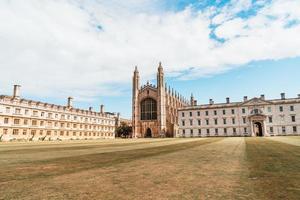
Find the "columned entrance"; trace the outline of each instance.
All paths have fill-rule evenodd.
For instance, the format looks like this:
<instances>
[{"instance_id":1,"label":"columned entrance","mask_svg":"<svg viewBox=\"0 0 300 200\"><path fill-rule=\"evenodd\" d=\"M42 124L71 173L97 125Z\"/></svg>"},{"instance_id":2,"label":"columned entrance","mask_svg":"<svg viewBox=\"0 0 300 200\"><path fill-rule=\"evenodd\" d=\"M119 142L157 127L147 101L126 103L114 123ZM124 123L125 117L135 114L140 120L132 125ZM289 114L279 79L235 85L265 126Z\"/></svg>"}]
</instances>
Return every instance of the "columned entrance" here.
<instances>
[{"instance_id":1,"label":"columned entrance","mask_svg":"<svg viewBox=\"0 0 300 200\"><path fill-rule=\"evenodd\" d=\"M147 128L145 135L145 138L152 138L152 132L150 128Z\"/></svg>"},{"instance_id":2,"label":"columned entrance","mask_svg":"<svg viewBox=\"0 0 300 200\"><path fill-rule=\"evenodd\" d=\"M256 136L261 137L263 136L263 128L261 122L255 122L254 125L254 132Z\"/></svg>"},{"instance_id":3,"label":"columned entrance","mask_svg":"<svg viewBox=\"0 0 300 200\"><path fill-rule=\"evenodd\" d=\"M254 108L249 116L248 116L250 124L251 132L251 136L254 137L258 137L269 136L269 134L267 132L266 123L265 123L267 116L262 113L264 112L260 109L255 108L255 110Z\"/></svg>"}]
</instances>

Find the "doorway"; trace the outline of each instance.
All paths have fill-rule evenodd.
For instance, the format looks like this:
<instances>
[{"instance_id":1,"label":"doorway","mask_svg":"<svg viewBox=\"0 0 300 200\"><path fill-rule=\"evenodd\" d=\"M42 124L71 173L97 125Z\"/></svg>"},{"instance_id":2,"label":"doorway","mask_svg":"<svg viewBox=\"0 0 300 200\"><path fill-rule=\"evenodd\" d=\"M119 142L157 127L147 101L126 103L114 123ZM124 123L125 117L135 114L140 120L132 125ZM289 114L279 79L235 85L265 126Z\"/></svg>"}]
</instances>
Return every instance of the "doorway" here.
<instances>
[{"instance_id":1,"label":"doorway","mask_svg":"<svg viewBox=\"0 0 300 200\"><path fill-rule=\"evenodd\" d=\"M145 138L152 138L152 132L150 128L147 128L145 136Z\"/></svg>"},{"instance_id":2,"label":"doorway","mask_svg":"<svg viewBox=\"0 0 300 200\"><path fill-rule=\"evenodd\" d=\"M255 134L256 136L261 137L263 136L263 132L262 123L258 122L255 122L254 124L254 128Z\"/></svg>"}]
</instances>

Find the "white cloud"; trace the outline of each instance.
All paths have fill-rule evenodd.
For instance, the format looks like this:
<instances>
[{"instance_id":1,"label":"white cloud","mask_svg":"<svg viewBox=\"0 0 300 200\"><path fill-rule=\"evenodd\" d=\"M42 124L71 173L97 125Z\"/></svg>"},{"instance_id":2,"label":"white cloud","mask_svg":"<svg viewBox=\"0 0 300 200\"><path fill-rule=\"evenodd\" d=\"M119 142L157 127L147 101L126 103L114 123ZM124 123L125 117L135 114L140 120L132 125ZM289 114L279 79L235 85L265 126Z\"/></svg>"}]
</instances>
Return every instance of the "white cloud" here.
<instances>
[{"instance_id":1,"label":"white cloud","mask_svg":"<svg viewBox=\"0 0 300 200\"><path fill-rule=\"evenodd\" d=\"M71 94L82 99L89 99L99 95L117 95L121 93L123 88L120 84L130 84L133 67L137 64L143 76L148 78L152 76L156 69L158 62L162 61L168 71L173 74L181 74L180 72L192 68L189 74L184 74L181 78L193 78L222 72L231 68L256 60L273 59L300 56L300 40L298 35L300 27L298 24L290 27L285 27L291 20L300 20L300 6L298 0L276 0L264 7L254 16L247 19L238 18L236 14L241 11L251 9L252 3L247 0L234 0L222 9L214 8L200 12L187 8L182 11L175 12L161 10L162 1L139 0L121 1L106 1L102 0L86 1L46 1L32 0L24 2L4 0L0 2L0 43L1 93L9 91L13 83L23 84L25 92L33 95L64 96ZM214 24L219 24L215 31L217 37L225 39L224 44L210 38L211 28L211 15L218 14L212 20Z\"/></svg>"}]
</instances>

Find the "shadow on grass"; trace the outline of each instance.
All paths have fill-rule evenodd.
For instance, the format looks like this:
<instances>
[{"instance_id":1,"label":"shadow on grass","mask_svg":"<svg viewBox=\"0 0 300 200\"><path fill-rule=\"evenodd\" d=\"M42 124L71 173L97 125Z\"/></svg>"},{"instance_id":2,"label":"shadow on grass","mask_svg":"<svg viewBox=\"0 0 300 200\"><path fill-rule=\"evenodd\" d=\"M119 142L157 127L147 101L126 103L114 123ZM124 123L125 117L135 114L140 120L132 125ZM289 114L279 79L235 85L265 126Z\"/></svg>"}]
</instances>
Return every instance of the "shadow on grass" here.
<instances>
[{"instance_id":1,"label":"shadow on grass","mask_svg":"<svg viewBox=\"0 0 300 200\"><path fill-rule=\"evenodd\" d=\"M300 147L295 146L262 138L246 138L246 161L250 173L248 179L244 182L248 184L249 192L256 195L256 199L300 199Z\"/></svg>"},{"instance_id":2,"label":"shadow on grass","mask_svg":"<svg viewBox=\"0 0 300 200\"><path fill-rule=\"evenodd\" d=\"M60 158L17 164L15 164L12 166L0 166L0 182L17 181L26 181L38 178L44 178L48 177L74 173L92 169L108 167L116 165L121 163L125 163L133 161L140 159L162 155L197 147L200 145L204 145L222 140L222 138L215 138L208 140L200 140L177 144L173 144L165 146L153 147L142 149L129 150L104 153L100 153Z\"/></svg>"}]
</instances>

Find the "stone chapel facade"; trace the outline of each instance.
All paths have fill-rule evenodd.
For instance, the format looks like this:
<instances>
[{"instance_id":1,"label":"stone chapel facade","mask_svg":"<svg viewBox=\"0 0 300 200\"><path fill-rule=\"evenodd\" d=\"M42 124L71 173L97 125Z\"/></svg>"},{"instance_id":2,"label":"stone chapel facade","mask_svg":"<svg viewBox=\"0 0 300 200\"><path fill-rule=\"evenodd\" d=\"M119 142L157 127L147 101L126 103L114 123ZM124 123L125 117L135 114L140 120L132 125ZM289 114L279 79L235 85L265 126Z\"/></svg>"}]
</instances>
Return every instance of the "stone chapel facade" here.
<instances>
[{"instance_id":1,"label":"stone chapel facade","mask_svg":"<svg viewBox=\"0 0 300 200\"><path fill-rule=\"evenodd\" d=\"M178 109L189 105L189 101L181 95L167 87L164 81L164 74L162 66L160 62L159 65L157 75L157 86L153 85L148 82L140 88L140 79L139 72L136 66L133 77L132 106L132 119L133 137L137 138L154 137L174 137L177 131L178 119Z\"/></svg>"}]
</instances>

